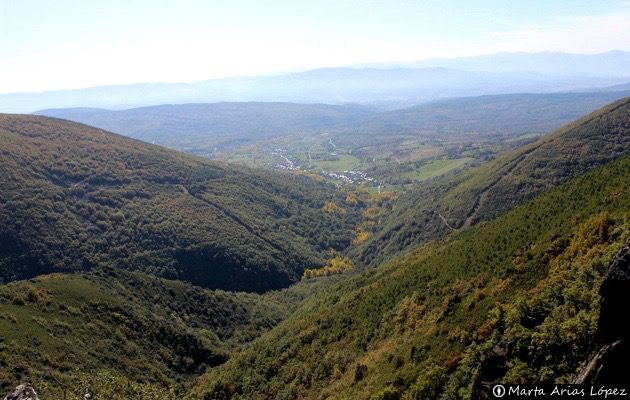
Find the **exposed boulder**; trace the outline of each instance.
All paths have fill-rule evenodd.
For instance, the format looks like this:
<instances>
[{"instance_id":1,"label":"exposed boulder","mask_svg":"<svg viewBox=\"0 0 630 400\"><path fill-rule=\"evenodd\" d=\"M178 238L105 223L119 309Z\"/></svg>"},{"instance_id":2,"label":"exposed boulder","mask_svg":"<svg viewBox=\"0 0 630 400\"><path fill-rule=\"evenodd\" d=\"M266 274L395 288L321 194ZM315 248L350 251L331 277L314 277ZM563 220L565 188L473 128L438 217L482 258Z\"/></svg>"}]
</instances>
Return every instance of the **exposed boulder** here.
<instances>
[{"instance_id":1,"label":"exposed boulder","mask_svg":"<svg viewBox=\"0 0 630 400\"><path fill-rule=\"evenodd\" d=\"M11 392L2 399L4 400L39 400L38 396L31 384L27 383L26 384L22 384L18 386Z\"/></svg>"},{"instance_id":2,"label":"exposed boulder","mask_svg":"<svg viewBox=\"0 0 630 400\"><path fill-rule=\"evenodd\" d=\"M494 398L491 394L491 390L495 382L505 375L508 369L507 363L508 357L512 351L513 343L502 343L493 346L482 360L473 383L472 392L472 399L483 400Z\"/></svg>"},{"instance_id":3,"label":"exposed boulder","mask_svg":"<svg viewBox=\"0 0 630 400\"><path fill-rule=\"evenodd\" d=\"M630 242L627 242L617 254L610 264L606 275L600 289L601 302L600 317L598 324L598 339L603 343L609 344L620 339L626 339L630 338L630 324L625 323L627 318L630 307Z\"/></svg>"},{"instance_id":4,"label":"exposed boulder","mask_svg":"<svg viewBox=\"0 0 630 400\"><path fill-rule=\"evenodd\" d=\"M627 365L630 358L630 324L627 320L630 307L630 241L620 250L610 264L608 271L600 288L601 303L597 334L597 346L598 350L588 363L576 377L573 383L598 385L626 383L630 381L630 370Z\"/></svg>"}]
</instances>

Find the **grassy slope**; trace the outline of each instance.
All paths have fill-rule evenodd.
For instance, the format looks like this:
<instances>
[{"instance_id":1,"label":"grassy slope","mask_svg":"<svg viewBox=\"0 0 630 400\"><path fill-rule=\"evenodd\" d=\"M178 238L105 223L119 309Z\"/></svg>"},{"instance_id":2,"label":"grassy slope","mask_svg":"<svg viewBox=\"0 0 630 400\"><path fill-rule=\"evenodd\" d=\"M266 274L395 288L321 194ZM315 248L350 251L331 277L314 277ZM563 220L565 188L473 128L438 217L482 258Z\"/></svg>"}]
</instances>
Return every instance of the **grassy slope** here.
<instances>
[{"instance_id":1,"label":"grassy slope","mask_svg":"<svg viewBox=\"0 0 630 400\"><path fill-rule=\"evenodd\" d=\"M403 256L375 270L370 270L314 296L290 317L222 367L213 369L200 379L191 398L221 399L228 398L258 399L273 398L389 399L412 398L471 399L474 385L483 377L490 381L515 382L567 382L589 354L598 315L598 288L607 263L629 234L630 184L630 158L626 157L555 188L493 221L484 223L439 242L413 248Z\"/></svg>"},{"instance_id":2,"label":"grassy slope","mask_svg":"<svg viewBox=\"0 0 630 400\"><path fill-rule=\"evenodd\" d=\"M0 392L5 392L20 382L32 381L42 398L61 398L64 385L68 386L70 398L83 396L82 390L88 387L95 399L122 400L130 398L169 399L186 391L192 380L208 367L225 362L233 353L283 320L306 298L340 280L340 275L301 282L286 289L260 294L205 289L177 281L166 280L142 273L107 268L89 273L44 275L30 280L13 282L0 286Z\"/></svg>"},{"instance_id":3,"label":"grassy slope","mask_svg":"<svg viewBox=\"0 0 630 400\"><path fill-rule=\"evenodd\" d=\"M70 385L85 373L130 382L144 382L161 391L178 383L187 382L207 367L223 363L233 350L271 328L288 315L296 305L322 282L307 282L288 290L261 295L207 290L180 282L164 280L137 272L131 273L108 269L99 273L81 274L57 274L42 276L29 281L13 282L0 287L0 391L4 391L25 379L35 380L47 398L53 398L62 387L54 380ZM97 382L91 382L92 390L105 389Z\"/></svg>"},{"instance_id":4,"label":"grassy slope","mask_svg":"<svg viewBox=\"0 0 630 400\"><path fill-rule=\"evenodd\" d=\"M384 220L382 229L359 248L355 250L365 264L373 264L381 262L411 245L446 236L455 228L467 227L481 221L491 219L557 185L620 156L630 153L630 98L625 98L593 113L546 136L531 144L504 155L478 168L444 176L437 179L425 181L399 199L392 214Z\"/></svg>"},{"instance_id":5,"label":"grassy slope","mask_svg":"<svg viewBox=\"0 0 630 400\"><path fill-rule=\"evenodd\" d=\"M57 271L85 271L101 265L143 271L170 278L186 280L205 287L257 291L283 287L299 279L304 268L323 265L325 252L330 248L340 250L349 245L354 235L352 228L359 223L359 210L344 205L345 195L331 186L307 177L259 171L208 161L139 142L83 125L39 116L0 115L0 281L20 279ZM321 210L328 200L343 206L345 212L332 215Z\"/></svg>"}]
</instances>

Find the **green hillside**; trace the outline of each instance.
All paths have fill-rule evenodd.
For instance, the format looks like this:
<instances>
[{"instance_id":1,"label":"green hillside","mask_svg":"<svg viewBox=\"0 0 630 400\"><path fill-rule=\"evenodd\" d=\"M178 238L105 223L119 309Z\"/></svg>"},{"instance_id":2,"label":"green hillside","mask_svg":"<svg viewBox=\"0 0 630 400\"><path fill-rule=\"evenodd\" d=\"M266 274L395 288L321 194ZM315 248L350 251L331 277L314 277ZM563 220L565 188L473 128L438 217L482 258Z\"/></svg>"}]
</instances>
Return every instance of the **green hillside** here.
<instances>
[{"instance_id":1,"label":"green hillside","mask_svg":"<svg viewBox=\"0 0 630 400\"><path fill-rule=\"evenodd\" d=\"M207 290L181 282L165 280L141 273L107 269L95 273L81 274L52 274L0 286L0 392L5 392L17 382L33 380L43 398L59 398L64 385L79 390L87 386L96 398L109 399L108 391L122 399L147 391L168 398L168 390L181 390L208 367L224 363L233 351L262 334L287 316L302 299L327 282L321 280L306 282L287 290L262 295Z\"/></svg>"},{"instance_id":2,"label":"green hillside","mask_svg":"<svg viewBox=\"0 0 630 400\"><path fill-rule=\"evenodd\" d=\"M2 333L1 357L5 366L0 377L3 390L24 378L23 374L34 376L45 373L63 380L64 372L76 370L116 370L132 379L140 379L167 384L202 371L206 366L217 365L225 361L230 347L223 343L236 339L234 334L236 330L256 332L273 325L284 316L285 309L273 301L260 302L256 295L241 294L237 296L226 292L212 292L173 281L166 281L137 273L122 273L110 270L105 273L86 275L47 275L28 281L15 282L0 287L0 329Z\"/></svg>"},{"instance_id":3,"label":"green hillside","mask_svg":"<svg viewBox=\"0 0 630 400\"><path fill-rule=\"evenodd\" d=\"M316 294L286 320L222 366L211 370L199 379L191 397L197 399L295 399L471 399L473 389L482 379L503 383L536 382L569 382L593 349L599 306L599 286L608 263L630 234L630 157L624 157L551 190L490 222L485 222L440 241L411 248L402 256ZM622 105L618 104L608 110L612 114Z\"/></svg>"},{"instance_id":4,"label":"green hillside","mask_svg":"<svg viewBox=\"0 0 630 400\"><path fill-rule=\"evenodd\" d=\"M377 264L413 245L446 236L455 230L465 228L485 220L489 220L533 198L537 195L593 168L630 153L630 98L625 98L599 110L544 137L535 142L508 153L477 168L423 182L414 189L401 196L392 213L386 218L378 231L354 253L366 264Z\"/></svg>"},{"instance_id":5,"label":"green hillside","mask_svg":"<svg viewBox=\"0 0 630 400\"><path fill-rule=\"evenodd\" d=\"M39 116L0 115L0 389L5 391L24 380L32 380L44 398L60 398L66 386L75 398L86 387L98 398L196 399L474 399L479 386L491 382L569 382L593 351L599 311L599 287L609 259L630 236L630 99L623 99L538 140L476 168L423 180L416 189L397 197L394 193L346 192L304 174L279 173L214 162L129 139L80 124ZM352 261L379 266L362 271L354 270ZM448 166L435 164L418 175ZM266 293L237 293L230 289Z\"/></svg>"},{"instance_id":6,"label":"green hillside","mask_svg":"<svg viewBox=\"0 0 630 400\"><path fill-rule=\"evenodd\" d=\"M0 283L55 272L85 271L108 266L129 270L137 270L164 277L188 281L204 287L236 290L259 291L285 287L301 278L303 270L325 265L328 250L344 250L354 238L353 228L361 222L359 206L347 206L344 194L333 186L305 176L260 171L209 161L147 144L76 123L37 116L0 115ZM324 207L330 203L338 205L339 212L325 212Z\"/></svg>"}]
</instances>

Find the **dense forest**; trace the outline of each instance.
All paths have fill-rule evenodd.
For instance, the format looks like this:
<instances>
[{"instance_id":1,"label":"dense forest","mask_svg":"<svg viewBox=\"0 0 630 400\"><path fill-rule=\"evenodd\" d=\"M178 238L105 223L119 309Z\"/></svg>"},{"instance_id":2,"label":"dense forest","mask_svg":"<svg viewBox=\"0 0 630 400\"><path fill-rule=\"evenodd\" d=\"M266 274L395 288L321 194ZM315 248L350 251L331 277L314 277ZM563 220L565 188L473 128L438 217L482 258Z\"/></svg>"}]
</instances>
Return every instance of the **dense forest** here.
<instances>
[{"instance_id":1,"label":"dense forest","mask_svg":"<svg viewBox=\"0 0 630 400\"><path fill-rule=\"evenodd\" d=\"M323 280L304 282L287 290L260 294L203 289L182 282L158 278L139 272L129 272L114 268L106 268L89 273L44 275L27 281L12 282L0 287L0 391L6 391L17 382L31 379L46 398L60 398L64 387L82 390L88 385L92 394L102 399L131 398L142 393L166 394L170 391L184 393L190 381L208 368L219 365L227 360L232 352L261 335L286 317L305 298L328 282ZM84 393L70 393L78 398Z\"/></svg>"},{"instance_id":2,"label":"dense forest","mask_svg":"<svg viewBox=\"0 0 630 400\"><path fill-rule=\"evenodd\" d=\"M394 399L473 399L472 391L480 376L490 376L492 381L505 383L546 382L569 383L593 351L599 308L599 288L608 263L630 234L630 158L625 157L552 190L490 222L486 222L440 241L414 247L401 256L316 294L286 320L221 367L212 369L199 380L191 398L215 399L316 398L389 400ZM481 369L487 360L493 361L487 374Z\"/></svg>"},{"instance_id":3,"label":"dense forest","mask_svg":"<svg viewBox=\"0 0 630 400\"><path fill-rule=\"evenodd\" d=\"M415 244L421 243L446 236L452 232L486 220L490 220L539 194L587 171L622 156L630 153L630 98L625 98L592 113L530 144L505 154L479 167L425 181L400 197L395 208L372 237L352 252L365 264L377 264Z\"/></svg>"},{"instance_id":4,"label":"dense forest","mask_svg":"<svg viewBox=\"0 0 630 400\"><path fill-rule=\"evenodd\" d=\"M0 1L0 400L356 400L627 399L630 395L630 17L630 0L588 1L292 1L88 1Z\"/></svg>"},{"instance_id":5,"label":"dense forest","mask_svg":"<svg viewBox=\"0 0 630 400\"><path fill-rule=\"evenodd\" d=\"M300 279L304 270L325 265L330 250L339 251L349 246L355 235L353 230L361 221L361 204L346 204L346 195L331 185L304 175L273 173L213 162L146 144L83 125L39 116L0 115L0 281L23 279L50 272L86 271L107 266L128 270L137 270L164 277L183 280L205 287L237 290L260 291L285 287ZM326 211L326 204L334 204L337 212Z\"/></svg>"},{"instance_id":6,"label":"dense forest","mask_svg":"<svg viewBox=\"0 0 630 400\"><path fill-rule=\"evenodd\" d=\"M609 262L630 236L630 99L624 99L484 164L425 180L406 193L370 191L360 187L336 186L303 171L267 171L203 159L123 137L84 125L41 116L0 115L0 389L6 391L23 380L32 382L44 398L80 397L87 389L96 399L318 399L477 399L480 386L489 383L570 383L595 350L601 287Z\"/></svg>"}]
</instances>

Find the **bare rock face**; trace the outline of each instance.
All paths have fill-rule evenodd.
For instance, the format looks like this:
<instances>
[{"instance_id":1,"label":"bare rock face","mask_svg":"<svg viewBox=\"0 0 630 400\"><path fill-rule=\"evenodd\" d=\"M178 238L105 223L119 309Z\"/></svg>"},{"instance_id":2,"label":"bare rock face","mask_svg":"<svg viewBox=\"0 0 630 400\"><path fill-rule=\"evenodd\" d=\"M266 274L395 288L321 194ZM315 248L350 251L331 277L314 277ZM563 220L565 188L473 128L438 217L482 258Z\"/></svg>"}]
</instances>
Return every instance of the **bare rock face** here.
<instances>
[{"instance_id":1,"label":"bare rock face","mask_svg":"<svg viewBox=\"0 0 630 400\"><path fill-rule=\"evenodd\" d=\"M623 338L630 339L630 324L625 323L630 305L630 242L627 242L617 254L610 264L608 271L600 288L601 304L600 318L598 322L598 339L605 343L611 343Z\"/></svg>"},{"instance_id":2,"label":"bare rock face","mask_svg":"<svg viewBox=\"0 0 630 400\"><path fill-rule=\"evenodd\" d=\"M600 288L601 303L597 334L598 350L588 363L577 376L572 383L598 385L626 383L630 381L630 371L628 364L630 357L630 325L627 320L630 307L630 241L622 247L610 264L608 271Z\"/></svg>"},{"instance_id":3,"label":"bare rock face","mask_svg":"<svg viewBox=\"0 0 630 400\"><path fill-rule=\"evenodd\" d=\"M27 383L26 384L22 384L16 387L12 392L5 396L3 400L39 400L38 396L31 384Z\"/></svg>"}]
</instances>

